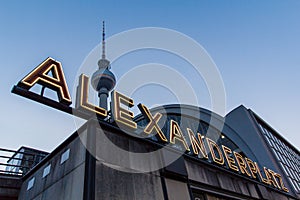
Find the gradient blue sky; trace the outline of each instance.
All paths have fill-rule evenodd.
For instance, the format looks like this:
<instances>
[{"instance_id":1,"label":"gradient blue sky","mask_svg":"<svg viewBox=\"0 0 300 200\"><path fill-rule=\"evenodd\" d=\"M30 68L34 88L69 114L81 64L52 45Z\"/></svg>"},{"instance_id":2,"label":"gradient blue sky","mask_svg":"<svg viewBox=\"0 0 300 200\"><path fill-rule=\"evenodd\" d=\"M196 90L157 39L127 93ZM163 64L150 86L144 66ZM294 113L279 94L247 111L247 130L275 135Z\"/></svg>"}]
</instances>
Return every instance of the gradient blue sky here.
<instances>
[{"instance_id":1,"label":"gradient blue sky","mask_svg":"<svg viewBox=\"0 0 300 200\"><path fill-rule=\"evenodd\" d=\"M72 90L77 71L86 56L100 41L100 21L104 19L107 23L107 37L129 29L149 26L173 29L183 33L194 39L204 47L218 66L224 82L227 96L227 112L241 104L253 110L286 138L290 142L299 148L300 144L298 127L300 108L300 95L299 91L300 81L300 11L300 1L296 0L281 1L277 0L263 1L259 0L197 1L83 1L24 1L2 0L0 8L0 20L1 28L0 37L1 83L1 102L0 109L2 113L0 117L1 131L0 146L15 149L23 145L49 151L53 149L76 129L72 116L15 95L10 93L11 88L15 84L48 56L52 57L62 62L69 88ZM130 56L121 68L122 62L116 62L112 69L118 77L120 73L130 69ZM135 95L143 99L142 91ZM208 107L203 100L203 106ZM200 83L194 82L195 87Z\"/></svg>"}]
</instances>

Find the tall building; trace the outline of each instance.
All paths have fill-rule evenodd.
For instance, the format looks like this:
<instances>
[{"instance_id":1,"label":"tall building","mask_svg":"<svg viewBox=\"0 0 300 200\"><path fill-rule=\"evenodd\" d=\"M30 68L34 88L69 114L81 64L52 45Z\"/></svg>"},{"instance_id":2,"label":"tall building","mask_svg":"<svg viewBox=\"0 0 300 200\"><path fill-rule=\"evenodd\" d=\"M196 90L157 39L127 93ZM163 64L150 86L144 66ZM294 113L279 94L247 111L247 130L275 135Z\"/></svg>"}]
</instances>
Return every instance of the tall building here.
<instances>
[{"instance_id":1,"label":"tall building","mask_svg":"<svg viewBox=\"0 0 300 200\"><path fill-rule=\"evenodd\" d=\"M232 126L235 130L239 132L243 132L242 136L245 141L247 141L247 145L256 152L257 158L261 164L277 170L279 172L284 175L285 180L289 184L289 188L296 194L300 195L300 155L298 150L285 139L276 131L261 118L250 109L240 106L227 115L226 119L228 123L232 124Z\"/></svg>"},{"instance_id":2,"label":"tall building","mask_svg":"<svg viewBox=\"0 0 300 200\"><path fill-rule=\"evenodd\" d=\"M283 155L276 155L275 142L269 142L269 133L260 127L266 127L270 131L274 131L252 111L241 106L233 110L224 118L202 108L185 105L167 105L150 110L153 114L158 112L162 114L162 119L166 119L161 129L167 138L169 138L170 121L174 120L180 124L180 128L184 133L185 127L189 127L195 133L200 133L207 153L207 158L199 151L197 156L192 149L192 144L189 144L190 151L186 151L182 143L173 144L167 147L155 135L145 138L132 136L136 134L143 134L143 128L148 123L146 118L140 114L133 120L137 122L139 130L129 135L114 123L99 119L90 119L76 132L74 133L32 169L20 178L21 184L18 199L198 199L299 199L299 192L296 185L299 181L299 152L276 132L272 133L278 139L277 144L285 147L279 150ZM211 118L220 123L226 122L221 130L209 126ZM260 172L251 169L251 163L257 163ZM272 172L280 175L281 179L272 179ZM218 163L219 153L223 154L223 162ZM122 153L115 150L116 146L124 150ZM247 162L246 158L250 160L246 165L237 162ZM149 157L148 152L157 152ZM287 164L292 166L288 169L284 168ZM266 176L265 168L270 171ZM140 153L139 157L131 153ZM209 151L212 146L213 150Z\"/></svg>"}]
</instances>

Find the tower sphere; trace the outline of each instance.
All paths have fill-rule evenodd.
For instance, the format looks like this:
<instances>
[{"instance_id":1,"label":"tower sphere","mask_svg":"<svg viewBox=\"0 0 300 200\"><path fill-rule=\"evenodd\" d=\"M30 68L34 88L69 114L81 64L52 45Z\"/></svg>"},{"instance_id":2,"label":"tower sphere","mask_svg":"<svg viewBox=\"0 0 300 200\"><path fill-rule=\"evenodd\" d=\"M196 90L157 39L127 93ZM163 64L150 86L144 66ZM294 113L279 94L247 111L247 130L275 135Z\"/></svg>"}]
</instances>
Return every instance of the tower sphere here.
<instances>
[{"instance_id":1,"label":"tower sphere","mask_svg":"<svg viewBox=\"0 0 300 200\"><path fill-rule=\"evenodd\" d=\"M91 83L94 89L99 92L101 88L105 88L108 90L106 91L111 91L114 87L116 83L116 79L114 75L109 69L109 61L105 59L100 59L98 63L99 67L99 69L93 74L91 79ZM102 65L99 64L106 64L106 66Z\"/></svg>"}]
</instances>

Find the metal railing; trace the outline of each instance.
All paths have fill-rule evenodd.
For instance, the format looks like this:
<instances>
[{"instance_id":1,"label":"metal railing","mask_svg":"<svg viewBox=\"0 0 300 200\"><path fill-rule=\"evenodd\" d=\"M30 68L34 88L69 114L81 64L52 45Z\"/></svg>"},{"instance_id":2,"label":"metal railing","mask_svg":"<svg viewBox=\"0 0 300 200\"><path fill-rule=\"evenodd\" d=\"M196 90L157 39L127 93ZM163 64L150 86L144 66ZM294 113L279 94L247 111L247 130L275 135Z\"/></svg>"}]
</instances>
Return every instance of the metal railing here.
<instances>
[{"instance_id":1,"label":"metal railing","mask_svg":"<svg viewBox=\"0 0 300 200\"><path fill-rule=\"evenodd\" d=\"M22 176L24 175L37 164L45 157L48 153L29 148L25 147L21 147L18 151L1 148L0 149L0 174L5 175L11 175Z\"/></svg>"}]
</instances>

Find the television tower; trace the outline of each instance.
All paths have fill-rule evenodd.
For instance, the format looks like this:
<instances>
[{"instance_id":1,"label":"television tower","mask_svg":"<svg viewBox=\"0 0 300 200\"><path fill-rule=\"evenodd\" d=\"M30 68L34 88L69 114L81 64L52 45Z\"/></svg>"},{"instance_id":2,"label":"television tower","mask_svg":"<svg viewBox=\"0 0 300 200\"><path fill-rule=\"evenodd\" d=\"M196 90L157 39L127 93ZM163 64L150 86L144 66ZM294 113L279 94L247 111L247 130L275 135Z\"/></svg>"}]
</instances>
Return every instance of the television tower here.
<instances>
[{"instance_id":1,"label":"television tower","mask_svg":"<svg viewBox=\"0 0 300 200\"><path fill-rule=\"evenodd\" d=\"M107 110L107 100L109 92L113 89L116 83L116 79L114 75L110 70L111 66L110 65L110 61L106 59L105 50L105 23L103 20L102 37L102 53L101 58L98 62L98 70L93 74L91 79L91 83L94 89L98 92L99 100L99 106Z\"/></svg>"}]
</instances>

